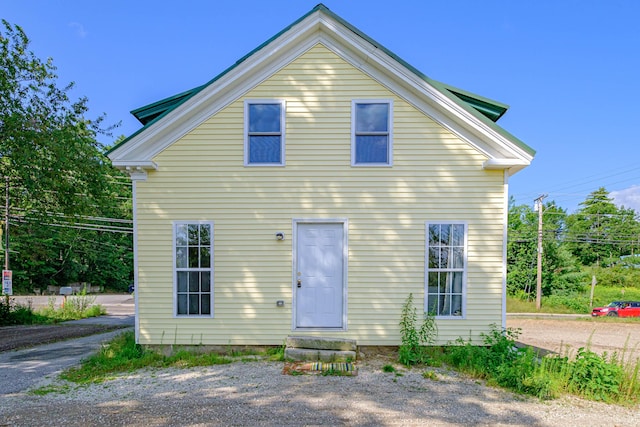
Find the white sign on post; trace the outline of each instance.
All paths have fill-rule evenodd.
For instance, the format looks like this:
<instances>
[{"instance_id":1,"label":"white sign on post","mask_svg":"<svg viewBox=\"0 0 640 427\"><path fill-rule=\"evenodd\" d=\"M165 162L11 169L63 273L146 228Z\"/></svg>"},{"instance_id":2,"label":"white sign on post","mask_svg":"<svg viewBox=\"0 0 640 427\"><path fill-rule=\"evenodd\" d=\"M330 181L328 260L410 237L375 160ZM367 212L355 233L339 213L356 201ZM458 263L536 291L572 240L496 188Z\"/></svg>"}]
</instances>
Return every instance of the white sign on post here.
<instances>
[{"instance_id":1,"label":"white sign on post","mask_svg":"<svg viewBox=\"0 0 640 427\"><path fill-rule=\"evenodd\" d=\"M3 270L2 273L3 294L7 295L12 296L12 271L10 270Z\"/></svg>"}]
</instances>

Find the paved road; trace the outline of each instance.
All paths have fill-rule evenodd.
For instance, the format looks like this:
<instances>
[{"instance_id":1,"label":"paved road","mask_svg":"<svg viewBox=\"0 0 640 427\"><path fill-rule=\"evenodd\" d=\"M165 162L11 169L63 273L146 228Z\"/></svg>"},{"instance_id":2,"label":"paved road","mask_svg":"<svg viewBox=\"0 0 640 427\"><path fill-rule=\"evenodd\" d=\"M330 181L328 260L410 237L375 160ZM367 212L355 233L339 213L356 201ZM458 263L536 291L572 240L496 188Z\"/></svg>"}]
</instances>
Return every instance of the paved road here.
<instances>
[{"instance_id":1,"label":"paved road","mask_svg":"<svg viewBox=\"0 0 640 427\"><path fill-rule=\"evenodd\" d=\"M127 330L132 330L134 322L134 311L133 298L128 295L107 295L97 297L96 303L103 305L109 315L96 318L77 320L72 323L121 325L130 327L128 328L101 334L59 342L22 350L0 353L0 396L23 391L31 387L35 386L45 378L55 375L67 368L76 365L83 359L97 351L102 343ZM47 305L47 297L20 297L16 299L32 298L35 306L39 303Z\"/></svg>"}]
</instances>

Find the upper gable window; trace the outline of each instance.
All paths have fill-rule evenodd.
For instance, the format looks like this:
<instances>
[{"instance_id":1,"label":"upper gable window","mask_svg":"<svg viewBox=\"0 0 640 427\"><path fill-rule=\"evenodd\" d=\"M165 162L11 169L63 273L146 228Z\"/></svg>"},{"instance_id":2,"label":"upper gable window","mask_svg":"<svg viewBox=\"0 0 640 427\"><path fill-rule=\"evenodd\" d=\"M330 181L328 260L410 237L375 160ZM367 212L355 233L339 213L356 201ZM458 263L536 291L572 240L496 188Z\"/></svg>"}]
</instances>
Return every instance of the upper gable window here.
<instances>
[{"instance_id":1,"label":"upper gable window","mask_svg":"<svg viewBox=\"0 0 640 427\"><path fill-rule=\"evenodd\" d=\"M353 100L352 105L352 165L357 166L361 165L368 166L392 166L392 100Z\"/></svg>"},{"instance_id":2,"label":"upper gable window","mask_svg":"<svg viewBox=\"0 0 640 427\"><path fill-rule=\"evenodd\" d=\"M285 103L281 100L247 100L245 103L244 115L245 125L245 159L244 161L245 165L257 166L277 166L284 165L284 131Z\"/></svg>"}]
</instances>

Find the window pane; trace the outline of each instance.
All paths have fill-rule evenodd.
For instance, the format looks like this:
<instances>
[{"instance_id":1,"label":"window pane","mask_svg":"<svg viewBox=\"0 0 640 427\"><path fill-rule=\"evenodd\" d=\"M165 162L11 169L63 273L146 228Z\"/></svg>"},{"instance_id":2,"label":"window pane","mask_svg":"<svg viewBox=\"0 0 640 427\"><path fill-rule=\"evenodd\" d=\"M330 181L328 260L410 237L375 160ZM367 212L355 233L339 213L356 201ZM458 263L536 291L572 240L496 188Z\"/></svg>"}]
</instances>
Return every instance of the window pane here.
<instances>
[{"instance_id":1,"label":"window pane","mask_svg":"<svg viewBox=\"0 0 640 427\"><path fill-rule=\"evenodd\" d=\"M189 245L198 245L199 243L199 226L196 224L188 224L188 229Z\"/></svg>"},{"instance_id":2,"label":"window pane","mask_svg":"<svg viewBox=\"0 0 640 427\"><path fill-rule=\"evenodd\" d=\"M438 279L439 273L435 272L430 272L428 275L428 291L430 294L432 293L436 294L438 291Z\"/></svg>"},{"instance_id":3,"label":"window pane","mask_svg":"<svg viewBox=\"0 0 640 427\"><path fill-rule=\"evenodd\" d=\"M210 251L209 247L201 247L200 250L200 266L203 268L208 268L211 266Z\"/></svg>"},{"instance_id":4,"label":"window pane","mask_svg":"<svg viewBox=\"0 0 640 427\"><path fill-rule=\"evenodd\" d=\"M198 268L199 266L199 248L197 247L189 247L188 250L188 257L189 255L188 266L190 268Z\"/></svg>"},{"instance_id":5,"label":"window pane","mask_svg":"<svg viewBox=\"0 0 640 427\"><path fill-rule=\"evenodd\" d=\"M207 293L211 291L210 274L209 272L202 272L201 275L201 292L207 292Z\"/></svg>"},{"instance_id":6,"label":"window pane","mask_svg":"<svg viewBox=\"0 0 640 427\"><path fill-rule=\"evenodd\" d=\"M176 267L179 268L187 268L188 265L187 260L187 248L185 247L176 247Z\"/></svg>"},{"instance_id":7,"label":"window pane","mask_svg":"<svg viewBox=\"0 0 640 427\"><path fill-rule=\"evenodd\" d=\"M447 224L443 224L441 225L440 236L441 244L444 245L448 246L452 243L450 243L451 225Z\"/></svg>"},{"instance_id":8,"label":"window pane","mask_svg":"<svg viewBox=\"0 0 640 427\"><path fill-rule=\"evenodd\" d=\"M281 163L281 140L280 136L249 136L249 163Z\"/></svg>"},{"instance_id":9,"label":"window pane","mask_svg":"<svg viewBox=\"0 0 640 427\"><path fill-rule=\"evenodd\" d=\"M187 307L187 295L185 294L179 294L177 299L178 305L177 310L177 314L188 314Z\"/></svg>"},{"instance_id":10,"label":"window pane","mask_svg":"<svg viewBox=\"0 0 640 427\"><path fill-rule=\"evenodd\" d=\"M452 277L452 292L458 294L462 294L463 282L463 273L461 272L452 272L454 273L449 273Z\"/></svg>"},{"instance_id":11,"label":"window pane","mask_svg":"<svg viewBox=\"0 0 640 427\"><path fill-rule=\"evenodd\" d=\"M437 304L438 300L437 295L433 294L429 294L428 297L428 303L427 312L431 314L437 314Z\"/></svg>"},{"instance_id":12,"label":"window pane","mask_svg":"<svg viewBox=\"0 0 640 427\"><path fill-rule=\"evenodd\" d=\"M441 295L439 299L440 315L450 315L451 313L451 300L450 296L446 295Z\"/></svg>"},{"instance_id":13,"label":"window pane","mask_svg":"<svg viewBox=\"0 0 640 427\"><path fill-rule=\"evenodd\" d=\"M383 104L365 104L356 104L356 132L387 132L388 130L389 105L385 103Z\"/></svg>"},{"instance_id":14,"label":"window pane","mask_svg":"<svg viewBox=\"0 0 640 427\"><path fill-rule=\"evenodd\" d=\"M448 268L449 266L450 252L450 248L446 247L442 247L440 250L440 263L439 267L443 269Z\"/></svg>"},{"instance_id":15,"label":"window pane","mask_svg":"<svg viewBox=\"0 0 640 427\"><path fill-rule=\"evenodd\" d=\"M186 246L187 244L187 226L186 224L176 225L176 246Z\"/></svg>"},{"instance_id":16,"label":"window pane","mask_svg":"<svg viewBox=\"0 0 640 427\"><path fill-rule=\"evenodd\" d=\"M211 313L210 304L210 295L201 295L201 314L206 315L207 315Z\"/></svg>"},{"instance_id":17,"label":"window pane","mask_svg":"<svg viewBox=\"0 0 640 427\"><path fill-rule=\"evenodd\" d=\"M356 163L388 163L388 136L384 135L358 135L356 138Z\"/></svg>"},{"instance_id":18,"label":"window pane","mask_svg":"<svg viewBox=\"0 0 640 427\"><path fill-rule=\"evenodd\" d=\"M451 314L455 316L461 316L462 314L462 296L458 295L453 295L451 301Z\"/></svg>"},{"instance_id":19,"label":"window pane","mask_svg":"<svg viewBox=\"0 0 640 427\"><path fill-rule=\"evenodd\" d=\"M191 294L193 295L189 295L189 314L198 314L200 313L199 308L199 295L195 294L196 295Z\"/></svg>"},{"instance_id":20,"label":"window pane","mask_svg":"<svg viewBox=\"0 0 640 427\"><path fill-rule=\"evenodd\" d=\"M457 224L452 226L452 235L451 244L454 246L464 246L464 225L460 224Z\"/></svg>"},{"instance_id":21,"label":"window pane","mask_svg":"<svg viewBox=\"0 0 640 427\"><path fill-rule=\"evenodd\" d=\"M177 272L177 291L180 293L187 292L188 282L188 273L186 272L180 271L182 272Z\"/></svg>"},{"instance_id":22,"label":"window pane","mask_svg":"<svg viewBox=\"0 0 640 427\"><path fill-rule=\"evenodd\" d=\"M208 224L204 224L200 225L200 244L203 245L209 245L211 244L211 240L210 236L211 236L210 230L211 226Z\"/></svg>"},{"instance_id":23,"label":"window pane","mask_svg":"<svg viewBox=\"0 0 640 427\"><path fill-rule=\"evenodd\" d=\"M428 268L438 268L439 264L440 253L440 249L436 247L430 247L429 249L429 253Z\"/></svg>"},{"instance_id":24,"label":"window pane","mask_svg":"<svg viewBox=\"0 0 640 427\"><path fill-rule=\"evenodd\" d=\"M452 264L452 268L464 268L464 250L465 249L456 247L452 249L453 255Z\"/></svg>"},{"instance_id":25,"label":"window pane","mask_svg":"<svg viewBox=\"0 0 640 427\"><path fill-rule=\"evenodd\" d=\"M450 286L448 282L448 274L445 272L441 272L439 275L439 292L442 294L446 293L450 291Z\"/></svg>"},{"instance_id":26,"label":"window pane","mask_svg":"<svg viewBox=\"0 0 640 427\"><path fill-rule=\"evenodd\" d=\"M249 132L281 132L281 104L249 104Z\"/></svg>"},{"instance_id":27,"label":"window pane","mask_svg":"<svg viewBox=\"0 0 640 427\"><path fill-rule=\"evenodd\" d=\"M189 272L189 292L198 292L200 291L200 287L199 272L195 271L196 272L191 271L193 272Z\"/></svg>"},{"instance_id":28,"label":"window pane","mask_svg":"<svg viewBox=\"0 0 640 427\"><path fill-rule=\"evenodd\" d=\"M440 226L437 224L432 224L430 225L429 226L429 246L440 246L440 242L439 238L440 232Z\"/></svg>"}]
</instances>

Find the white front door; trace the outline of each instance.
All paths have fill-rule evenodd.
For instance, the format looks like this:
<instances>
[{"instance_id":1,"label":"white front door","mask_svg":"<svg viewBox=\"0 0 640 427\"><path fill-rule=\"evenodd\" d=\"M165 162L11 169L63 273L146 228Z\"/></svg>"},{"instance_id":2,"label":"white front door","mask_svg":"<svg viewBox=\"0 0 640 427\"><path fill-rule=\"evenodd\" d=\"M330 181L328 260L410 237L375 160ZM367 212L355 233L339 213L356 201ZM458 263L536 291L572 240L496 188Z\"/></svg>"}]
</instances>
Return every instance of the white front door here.
<instances>
[{"instance_id":1,"label":"white front door","mask_svg":"<svg viewBox=\"0 0 640 427\"><path fill-rule=\"evenodd\" d=\"M296 305L295 316L295 327L300 328L341 328L345 325L343 316L345 259L344 250L344 223L297 223L297 240L294 279L294 288Z\"/></svg>"}]
</instances>

